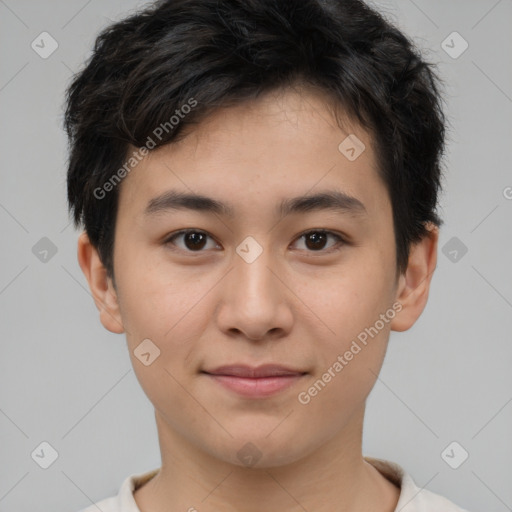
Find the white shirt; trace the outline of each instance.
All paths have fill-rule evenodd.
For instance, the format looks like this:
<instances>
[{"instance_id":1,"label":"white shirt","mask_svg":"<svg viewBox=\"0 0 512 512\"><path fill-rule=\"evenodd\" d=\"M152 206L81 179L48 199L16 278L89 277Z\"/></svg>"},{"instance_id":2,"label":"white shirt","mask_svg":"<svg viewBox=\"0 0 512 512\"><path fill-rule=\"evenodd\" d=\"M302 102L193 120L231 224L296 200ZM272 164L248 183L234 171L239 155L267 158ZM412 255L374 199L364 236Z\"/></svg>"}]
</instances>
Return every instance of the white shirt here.
<instances>
[{"instance_id":1,"label":"white shirt","mask_svg":"<svg viewBox=\"0 0 512 512\"><path fill-rule=\"evenodd\" d=\"M396 463L380 459L365 457L366 461L372 465L389 480L400 488L400 497L394 512L469 512L441 496L424 489L418 487L410 476ZM78 512L81 512L119 512L140 512L133 496L133 491L143 485L159 472L159 468L148 472L129 476L123 482L117 496L107 498Z\"/></svg>"}]
</instances>

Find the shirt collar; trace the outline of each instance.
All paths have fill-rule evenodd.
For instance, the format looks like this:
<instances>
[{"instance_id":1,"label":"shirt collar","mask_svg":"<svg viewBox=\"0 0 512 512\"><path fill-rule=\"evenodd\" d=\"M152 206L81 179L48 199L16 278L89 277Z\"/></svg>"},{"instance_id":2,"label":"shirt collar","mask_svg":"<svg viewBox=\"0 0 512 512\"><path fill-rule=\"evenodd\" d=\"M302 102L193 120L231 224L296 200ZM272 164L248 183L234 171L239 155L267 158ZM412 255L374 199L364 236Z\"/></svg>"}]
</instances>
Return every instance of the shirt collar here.
<instances>
[{"instance_id":1,"label":"shirt collar","mask_svg":"<svg viewBox=\"0 0 512 512\"><path fill-rule=\"evenodd\" d=\"M407 474L401 466L396 463L382 459L368 457L364 457L364 460L373 466L386 478L394 484L400 489L400 493L399 500L394 512L426 512L431 509L428 504L437 505L447 505L446 511L450 510L464 512L466 512L442 497L434 495L428 491L417 486L409 474ZM140 512L133 495L134 491L146 483L158 473L159 468L147 472L129 476L123 481L117 497L117 506L120 511L125 512Z\"/></svg>"}]
</instances>

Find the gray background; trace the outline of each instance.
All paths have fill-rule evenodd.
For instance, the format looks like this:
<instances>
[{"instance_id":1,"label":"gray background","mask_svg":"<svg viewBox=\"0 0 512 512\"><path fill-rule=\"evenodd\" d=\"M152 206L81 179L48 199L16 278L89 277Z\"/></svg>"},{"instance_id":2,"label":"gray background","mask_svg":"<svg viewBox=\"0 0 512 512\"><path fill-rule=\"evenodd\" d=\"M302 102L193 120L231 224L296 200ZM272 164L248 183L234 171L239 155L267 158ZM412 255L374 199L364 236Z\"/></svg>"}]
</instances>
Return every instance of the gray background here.
<instances>
[{"instance_id":1,"label":"gray background","mask_svg":"<svg viewBox=\"0 0 512 512\"><path fill-rule=\"evenodd\" d=\"M1 346L0 377L0 512L72 512L116 492L125 476L158 467L160 458L152 408L139 386L130 364L124 337L104 331L76 260L76 234L67 216L65 196L66 140L61 127L64 89L89 53L98 30L143 2L106 0L28 1L0 0L0 134L1 154L0 221L2 237L0 276ZM441 230L439 258L428 306L416 325L405 333L393 333L383 370L369 399L363 453L396 461L412 474L418 485L446 496L472 511L500 512L512 510L512 371L512 267L512 178L510 153L512 100L512 2L508 0L455 1L397 0L375 2L424 49L426 57L436 62L446 82L447 113L451 122L445 189L441 202L445 224ZM42 31L48 31L60 46L51 56L43 60L30 46ZM469 453L469 458L457 469L450 468L440 454L454 440ZM58 459L47 469L42 469L30 455L45 440L58 452ZM458 58L449 57L440 44L455 30L470 44ZM57 253L41 262L31 249L44 236L56 246ZM447 39L453 51L461 50L461 40ZM456 462L463 450L457 446L450 459ZM468 253L462 254L453 243L466 245ZM458 250L456 262L448 253Z\"/></svg>"}]
</instances>

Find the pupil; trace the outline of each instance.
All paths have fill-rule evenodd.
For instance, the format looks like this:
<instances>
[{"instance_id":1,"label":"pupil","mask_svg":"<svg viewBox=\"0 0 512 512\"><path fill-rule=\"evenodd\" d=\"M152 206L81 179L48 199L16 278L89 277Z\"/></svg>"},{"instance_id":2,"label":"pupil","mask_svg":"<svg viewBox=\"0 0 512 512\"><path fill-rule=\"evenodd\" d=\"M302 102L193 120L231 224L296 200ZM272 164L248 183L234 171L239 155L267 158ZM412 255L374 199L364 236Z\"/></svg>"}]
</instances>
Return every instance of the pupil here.
<instances>
[{"instance_id":1,"label":"pupil","mask_svg":"<svg viewBox=\"0 0 512 512\"><path fill-rule=\"evenodd\" d=\"M203 234L201 233L190 233L186 234L186 243L188 248L190 248L195 249L204 247L205 238ZM187 244L191 243L191 247Z\"/></svg>"},{"instance_id":2,"label":"pupil","mask_svg":"<svg viewBox=\"0 0 512 512\"><path fill-rule=\"evenodd\" d=\"M326 238L326 234L325 233L321 233L315 232L317 233L312 233L307 236L307 241L311 241L313 242L313 246L311 247L308 245L309 248L316 249L321 249L325 243Z\"/></svg>"},{"instance_id":3,"label":"pupil","mask_svg":"<svg viewBox=\"0 0 512 512\"><path fill-rule=\"evenodd\" d=\"M309 248L317 250L322 249L325 243L326 239L326 234L324 233L315 232L307 235L306 239L306 243ZM186 243L188 248L197 249L204 247L205 243L205 236L201 233L187 233L186 236Z\"/></svg>"}]
</instances>

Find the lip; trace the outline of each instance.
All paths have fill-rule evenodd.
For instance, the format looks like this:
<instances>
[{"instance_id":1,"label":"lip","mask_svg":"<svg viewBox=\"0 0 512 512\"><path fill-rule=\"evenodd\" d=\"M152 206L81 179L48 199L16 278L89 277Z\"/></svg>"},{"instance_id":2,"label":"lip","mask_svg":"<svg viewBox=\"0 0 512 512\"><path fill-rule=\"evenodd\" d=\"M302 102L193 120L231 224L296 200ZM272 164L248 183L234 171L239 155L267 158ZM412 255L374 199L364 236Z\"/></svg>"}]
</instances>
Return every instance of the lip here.
<instances>
[{"instance_id":1,"label":"lip","mask_svg":"<svg viewBox=\"0 0 512 512\"><path fill-rule=\"evenodd\" d=\"M225 365L212 370L205 370L205 373L213 375L219 375L249 378L258 378L284 376L289 376L307 373L302 371L286 367L282 365L270 364L265 364L255 367L244 364L235 364L233 365Z\"/></svg>"},{"instance_id":2,"label":"lip","mask_svg":"<svg viewBox=\"0 0 512 512\"><path fill-rule=\"evenodd\" d=\"M285 390L294 384L303 377L306 373L279 365L268 364L255 367L239 364L235 365L224 366L211 370L202 372L224 387L238 394L251 398L264 398Z\"/></svg>"}]
</instances>

